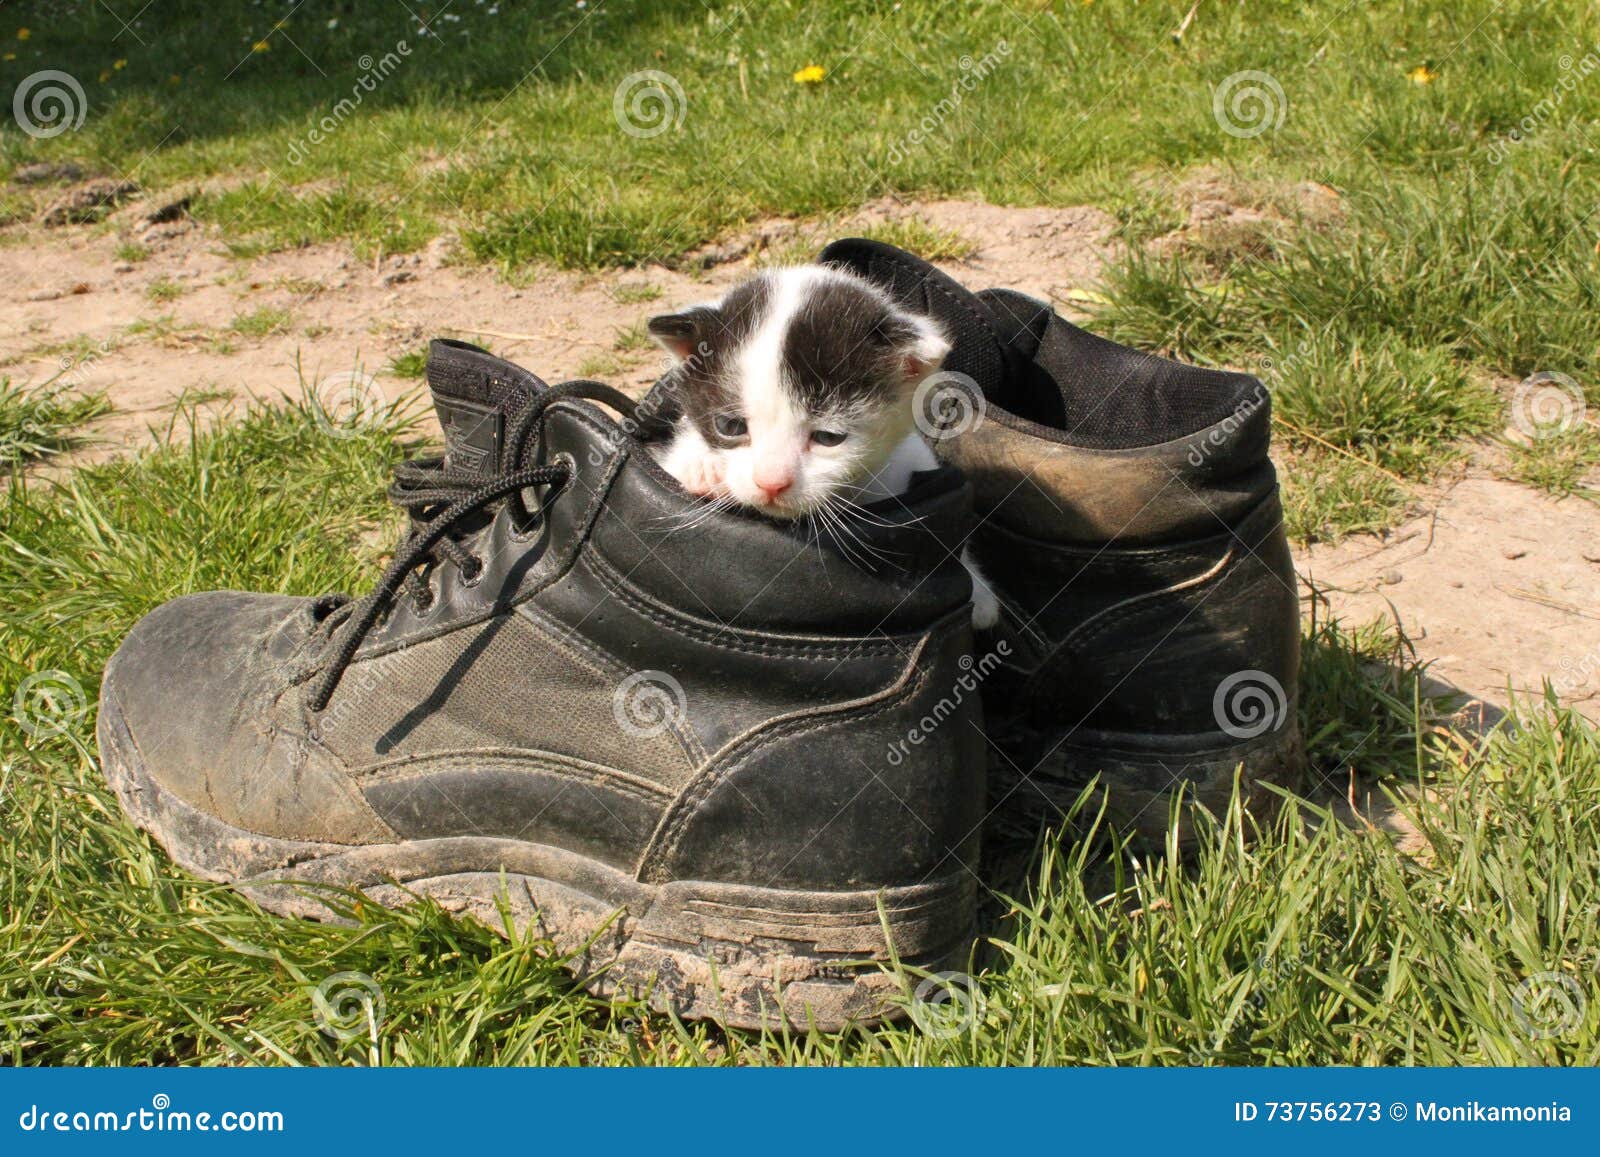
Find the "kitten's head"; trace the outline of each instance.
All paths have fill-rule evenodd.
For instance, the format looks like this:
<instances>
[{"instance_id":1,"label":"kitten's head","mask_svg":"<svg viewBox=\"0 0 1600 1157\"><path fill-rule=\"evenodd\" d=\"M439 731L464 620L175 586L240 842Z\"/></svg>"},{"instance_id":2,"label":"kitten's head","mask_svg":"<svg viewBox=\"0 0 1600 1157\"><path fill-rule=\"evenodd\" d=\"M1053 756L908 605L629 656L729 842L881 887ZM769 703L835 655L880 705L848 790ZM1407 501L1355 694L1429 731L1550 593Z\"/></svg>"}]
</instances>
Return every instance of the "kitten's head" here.
<instances>
[{"instance_id":1,"label":"kitten's head","mask_svg":"<svg viewBox=\"0 0 1600 1157\"><path fill-rule=\"evenodd\" d=\"M903 310L878 288L853 274L816 265L767 272L733 289L720 302L650 319L648 330L677 361L668 378L687 420L704 441L719 486L715 493L779 518L799 518L871 478L914 427L912 399L917 385L940 365L950 345L932 319Z\"/></svg>"}]
</instances>

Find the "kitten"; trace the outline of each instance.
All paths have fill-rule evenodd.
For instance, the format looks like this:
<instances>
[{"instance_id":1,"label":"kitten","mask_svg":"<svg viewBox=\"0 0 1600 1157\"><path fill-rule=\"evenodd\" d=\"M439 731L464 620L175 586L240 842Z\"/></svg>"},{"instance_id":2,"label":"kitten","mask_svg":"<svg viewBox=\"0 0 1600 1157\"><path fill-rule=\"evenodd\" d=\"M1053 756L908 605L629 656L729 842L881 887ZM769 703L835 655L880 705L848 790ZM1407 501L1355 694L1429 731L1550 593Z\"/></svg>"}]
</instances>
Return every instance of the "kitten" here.
<instances>
[{"instance_id":1,"label":"kitten","mask_svg":"<svg viewBox=\"0 0 1600 1157\"><path fill-rule=\"evenodd\" d=\"M907 491L915 473L938 468L938 461L915 427L913 399L917 386L940 366L950 344L934 320L899 308L883 291L851 273L819 266L801 266L764 273L734 288L717 302L650 319L647 329L675 360L666 383L682 411L659 457L664 468L692 494L752 508L772 518L790 520L810 516L835 527L840 512ZM965 553L962 560L973 578L973 625L986 630L998 622L999 603L988 583Z\"/></svg>"}]
</instances>

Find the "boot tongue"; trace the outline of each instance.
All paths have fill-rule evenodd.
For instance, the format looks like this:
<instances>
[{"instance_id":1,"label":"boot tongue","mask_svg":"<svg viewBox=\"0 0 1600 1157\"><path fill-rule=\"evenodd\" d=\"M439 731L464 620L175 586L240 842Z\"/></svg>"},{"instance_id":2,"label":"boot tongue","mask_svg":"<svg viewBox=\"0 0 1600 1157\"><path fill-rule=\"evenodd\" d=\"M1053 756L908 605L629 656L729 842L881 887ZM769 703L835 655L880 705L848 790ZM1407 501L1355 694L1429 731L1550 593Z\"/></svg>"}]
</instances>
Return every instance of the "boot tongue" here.
<instances>
[{"instance_id":1,"label":"boot tongue","mask_svg":"<svg viewBox=\"0 0 1600 1157\"><path fill-rule=\"evenodd\" d=\"M434 339L430 344L425 373L446 443L445 464L452 468L488 474L496 472L509 423L547 384L534 374L471 344L447 339Z\"/></svg>"},{"instance_id":2,"label":"boot tongue","mask_svg":"<svg viewBox=\"0 0 1600 1157\"><path fill-rule=\"evenodd\" d=\"M942 366L945 371L962 374L974 380L987 397L1004 384L1008 363L1006 348L1000 340L993 320L981 299L929 263L895 246L858 237L832 242L819 254L818 262L848 270L880 286L907 307L940 321L953 345Z\"/></svg>"}]
</instances>

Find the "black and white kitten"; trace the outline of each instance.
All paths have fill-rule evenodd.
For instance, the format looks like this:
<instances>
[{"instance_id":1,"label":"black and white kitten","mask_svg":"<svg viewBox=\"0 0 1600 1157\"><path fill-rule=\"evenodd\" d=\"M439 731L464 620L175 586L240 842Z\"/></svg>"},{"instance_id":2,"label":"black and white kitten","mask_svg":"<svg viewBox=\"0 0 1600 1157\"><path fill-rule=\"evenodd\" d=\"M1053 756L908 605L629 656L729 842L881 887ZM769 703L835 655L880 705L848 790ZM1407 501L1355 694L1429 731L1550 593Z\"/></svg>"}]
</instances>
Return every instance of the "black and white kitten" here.
<instances>
[{"instance_id":1,"label":"black and white kitten","mask_svg":"<svg viewBox=\"0 0 1600 1157\"><path fill-rule=\"evenodd\" d=\"M938 461L916 429L913 398L920 383L940 366L950 344L935 322L898 306L876 286L848 272L810 265L766 272L732 289L719 301L652 318L647 329L676 361L666 381L682 412L660 454L661 463L689 492L717 501L747 506L776 519L816 518L820 525L839 525L834 515L907 491L916 472L938 468ZM999 601L967 556L962 558L973 579L973 625L989 629L999 620Z\"/></svg>"}]
</instances>

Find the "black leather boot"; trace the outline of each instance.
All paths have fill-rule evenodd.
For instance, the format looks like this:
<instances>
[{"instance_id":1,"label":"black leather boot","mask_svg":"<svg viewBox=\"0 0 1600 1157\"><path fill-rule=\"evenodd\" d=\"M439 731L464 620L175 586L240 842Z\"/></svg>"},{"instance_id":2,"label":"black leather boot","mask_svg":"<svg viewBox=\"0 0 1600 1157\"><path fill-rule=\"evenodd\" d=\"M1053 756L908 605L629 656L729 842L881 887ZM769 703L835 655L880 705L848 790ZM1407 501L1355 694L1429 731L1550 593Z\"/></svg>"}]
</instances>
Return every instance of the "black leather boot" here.
<instances>
[{"instance_id":1,"label":"black leather boot","mask_svg":"<svg viewBox=\"0 0 1600 1157\"><path fill-rule=\"evenodd\" d=\"M106 669L98 728L104 770L130 815L193 872L232 883L279 913L326 915L311 883L357 887L384 903L403 903L408 889L498 924L497 897L553 939L595 989L648 991L658 1007L741 1025L839 1026L886 1015L897 980L872 964L890 955L930 969L964 959L973 938L975 845L984 799L980 703L960 690L971 647L967 577L954 552L971 523L969 492L953 469L932 473L915 493L856 528L891 565L871 574L790 525L707 509L681 491L596 400L632 418L630 400L594 382L553 386L474 347L435 342L428 373L449 441L447 456L400 466L390 494L411 513L412 527L376 590L360 601L224 592L191 595L160 607L137 625ZM910 733L920 734L915 761L899 755Z\"/></svg>"},{"instance_id":2,"label":"black leather boot","mask_svg":"<svg viewBox=\"0 0 1600 1157\"><path fill-rule=\"evenodd\" d=\"M934 446L942 459L963 469L973 486L979 523L972 540L973 553L1006 607L999 634L1011 647L1003 672L985 682L987 723L998 748L990 779L998 819L1010 828L1059 817L1098 776L1111 821L1132 835L1165 838L1174 792L1218 812L1227 806L1237 773L1246 805L1271 804L1264 780L1295 788L1304 766L1296 712L1299 635L1298 599L1269 450L1270 397L1251 375L1194 368L1120 346L1065 322L1044 303L1004 289L973 294L921 259L883 243L848 239L825 248L820 260L854 269L944 323L955 345L945 364L955 405Z\"/></svg>"}]
</instances>

